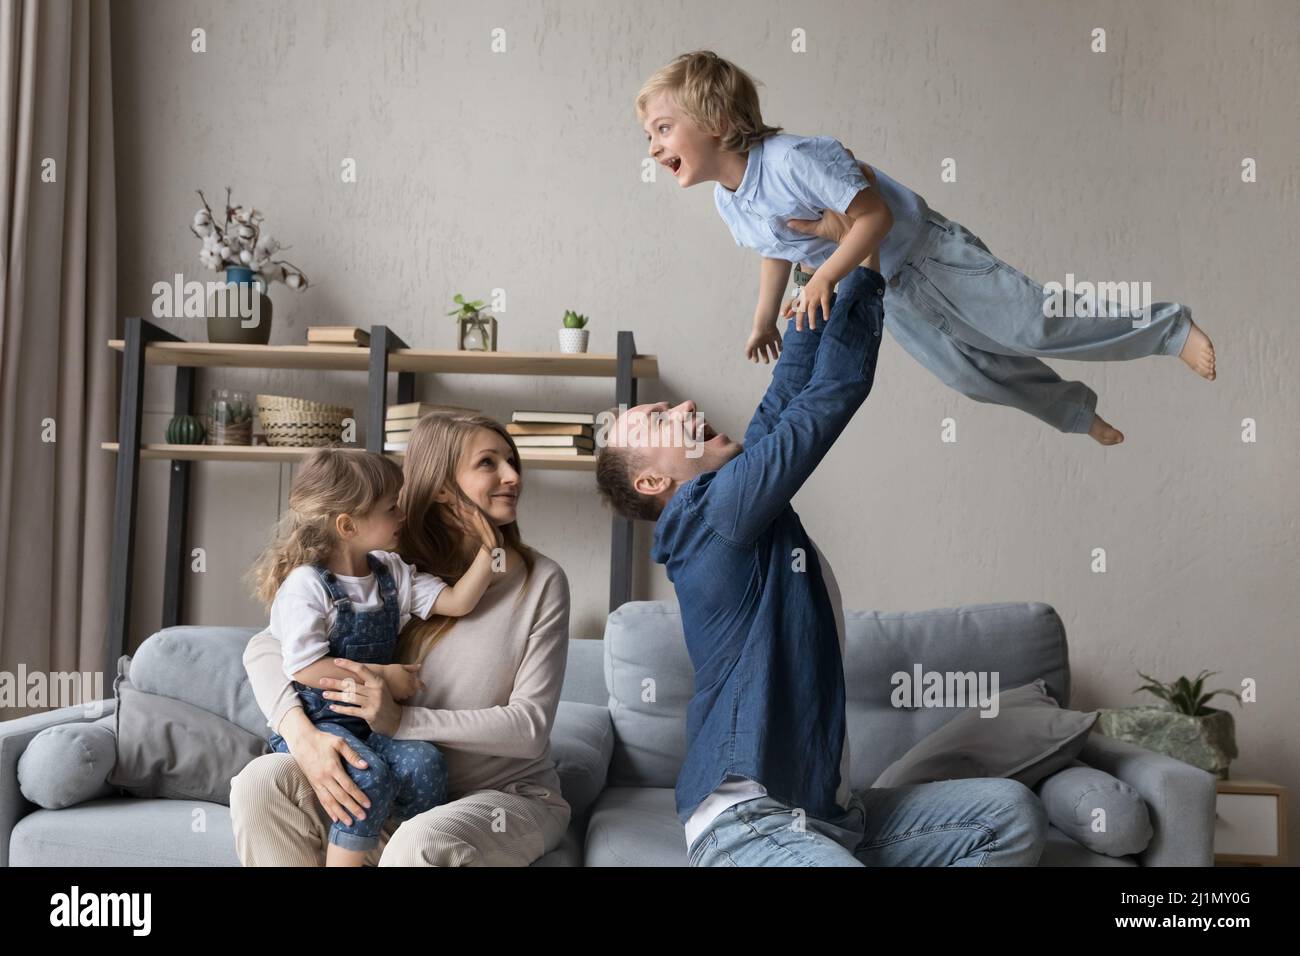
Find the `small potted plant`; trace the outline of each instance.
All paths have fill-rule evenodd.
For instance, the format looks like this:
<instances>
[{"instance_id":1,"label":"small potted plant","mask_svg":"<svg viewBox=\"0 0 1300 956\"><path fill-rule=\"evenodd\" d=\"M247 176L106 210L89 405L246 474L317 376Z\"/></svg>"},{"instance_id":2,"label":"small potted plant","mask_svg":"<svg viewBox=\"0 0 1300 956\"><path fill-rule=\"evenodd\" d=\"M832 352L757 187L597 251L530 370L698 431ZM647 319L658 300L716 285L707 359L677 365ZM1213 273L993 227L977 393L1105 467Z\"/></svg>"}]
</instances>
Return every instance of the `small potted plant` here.
<instances>
[{"instance_id":1,"label":"small potted plant","mask_svg":"<svg viewBox=\"0 0 1300 956\"><path fill-rule=\"evenodd\" d=\"M455 318L458 326L458 350L481 351L497 351L497 321L495 317L483 313L484 302L480 300L466 301L461 293L457 293L452 300L459 306L446 314Z\"/></svg>"},{"instance_id":2,"label":"small potted plant","mask_svg":"<svg viewBox=\"0 0 1300 956\"><path fill-rule=\"evenodd\" d=\"M208 338L211 343L266 344L269 340L273 305L265 290L277 280L297 291L306 290L308 283L306 275L288 260L273 258L285 248L262 229L263 215L258 209L231 205L231 190L227 186L224 218L214 214L201 191L197 191L204 206L194 214L190 229L203 243L198 257L205 268L225 273L227 285L209 298L207 314ZM245 324L248 318L256 319L252 324Z\"/></svg>"},{"instance_id":3,"label":"small potted plant","mask_svg":"<svg viewBox=\"0 0 1300 956\"><path fill-rule=\"evenodd\" d=\"M1183 677L1166 684L1140 672L1140 676L1148 682L1133 693L1149 692L1161 699L1161 705L1101 710L1098 725L1099 732L1176 758L1227 779L1229 763L1239 754L1235 742L1234 721L1231 713L1206 706L1207 701L1219 694L1227 694L1241 702L1241 694L1226 688L1203 693L1204 680L1214 672L1202 671L1195 679Z\"/></svg>"},{"instance_id":4,"label":"small potted plant","mask_svg":"<svg viewBox=\"0 0 1300 956\"><path fill-rule=\"evenodd\" d=\"M583 353L587 351L589 331L586 327L588 320L586 316L570 310L565 312L563 319L563 326L559 331L560 349L562 353Z\"/></svg>"}]
</instances>

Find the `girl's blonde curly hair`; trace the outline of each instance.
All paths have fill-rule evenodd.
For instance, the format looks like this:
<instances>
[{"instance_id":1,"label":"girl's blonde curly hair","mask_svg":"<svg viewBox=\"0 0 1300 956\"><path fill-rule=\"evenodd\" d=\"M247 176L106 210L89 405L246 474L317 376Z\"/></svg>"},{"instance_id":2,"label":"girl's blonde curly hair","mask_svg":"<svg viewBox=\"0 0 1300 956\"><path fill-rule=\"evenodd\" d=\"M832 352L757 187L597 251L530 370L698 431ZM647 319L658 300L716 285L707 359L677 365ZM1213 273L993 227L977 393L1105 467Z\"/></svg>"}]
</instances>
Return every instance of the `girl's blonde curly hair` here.
<instances>
[{"instance_id":1,"label":"girl's blonde curly hair","mask_svg":"<svg viewBox=\"0 0 1300 956\"><path fill-rule=\"evenodd\" d=\"M301 565L324 564L329 560L338 544L336 520L341 513L364 519L388 495L398 495L403 485L402 468L385 455L353 449L321 448L314 451L303 460L292 483L288 508L281 517L273 536L246 576L255 597L269 608L280 586L291 571Z\"/></svg>"},{"instance_id":2,"label":"girl's blonde curly hair","mask_svg":"<svg viewBox=\"0 0 1300 956\"><path fill-rule=\"evenodd\" d=\"M721 137L720 148L732 152L746 152L756 143L781 131L782 127L767 126L763 121L755 82L744 70L709 50L697 50L679 56L651 76L638 92L635 103L638 118L644 123L649 100L661 92L670 93L682 111L705 132Z\"/></svg>"}]
</instances>

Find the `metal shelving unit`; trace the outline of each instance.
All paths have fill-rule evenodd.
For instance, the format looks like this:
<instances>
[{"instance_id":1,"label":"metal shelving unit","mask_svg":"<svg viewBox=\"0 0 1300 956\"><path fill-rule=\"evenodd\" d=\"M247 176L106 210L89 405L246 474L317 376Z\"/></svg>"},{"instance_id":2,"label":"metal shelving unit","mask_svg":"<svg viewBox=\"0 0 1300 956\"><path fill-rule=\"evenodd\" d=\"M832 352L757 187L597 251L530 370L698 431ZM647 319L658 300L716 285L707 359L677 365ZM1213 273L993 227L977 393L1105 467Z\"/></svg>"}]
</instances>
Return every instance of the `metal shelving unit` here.
<instances>
[{"instance_id":1,"label":"metal shelving unit","mask_svg":"<svg viewBox=\"0 0 1300 956\"><path fill-rule=\"evenodd\" d=\"M162 627L179 625L183 611L190 468L193 461L214 460L268 462L296 461L312 449L259 446L140 444L145 369L151 365L176 367L174 414L193 414L196 367L269 368L366 371L368 375L367 450L382 453L389 372L398 374L396 405L414 402L415 375L422 373L533 375L572 377L609 377L615 379L615 404L636 405L638 380L658 378L657 357L636 354L632 332L619 331L616 354L489 352L411 349L385 325L372 325L369 349L345 346L266 346L187 342L147 320L130 316L125 323L125 338L107 343L123 354L118 442L104 442L102 449L118 453L106 672L113 673L126 645L134 570L134 549L140 460L171 460L163 597ZM633 529L631 522L617 515L612 517L609 604L611 611L631 599ZM564 470L594 470L594 456L560 456L537 450L519 452L528 466Z\"/></svg>"}]
</instances>

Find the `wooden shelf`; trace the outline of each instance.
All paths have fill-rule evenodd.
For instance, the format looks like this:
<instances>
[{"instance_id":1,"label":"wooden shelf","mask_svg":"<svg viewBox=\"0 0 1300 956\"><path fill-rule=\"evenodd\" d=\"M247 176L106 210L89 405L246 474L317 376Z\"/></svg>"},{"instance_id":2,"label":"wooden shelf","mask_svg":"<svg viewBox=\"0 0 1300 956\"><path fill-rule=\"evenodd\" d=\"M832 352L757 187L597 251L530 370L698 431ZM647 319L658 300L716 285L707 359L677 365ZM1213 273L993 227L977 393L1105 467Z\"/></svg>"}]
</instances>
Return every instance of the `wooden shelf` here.
<instances>
[{"instance_id":1,"label":"wooden shelf","mask_svg":"<svg viewBox=\"0 0 1300 956\"><path fill-rule=\"evenodd\" d=\"M296 462L315 449L303 447L219 445L194 445L156 443L143 445L140 452L141 459L244 461L248 462ZM551 470L595 471L595 455L571 456L559 455L538 450L520 449L521 460L533 467ZM120 450L118 442L102 442L101 449L116 453ZM402 452L387 452L395 457L404 457Z\"/></svg>"},{"instance_id":2,"label":"wooden shelf","mask_svg":"<svg viewBox=\"0 0 1300 956\"><path fill-rule=\"evenodd\" d=\"M194 461L298 462L313 449L299 447L187 445L143 442L142 419L147 367L175 366L174 415L196 409L196 367L324 370L359 372L366 376L366 406L357 419L367 424L366 433L373 444L382 444L387 407L414 402L418 373L444 373L613 379L613 405L636 406L638 380L659 378L657 357L638 354L632 331L617 330L615 354L543 352L476 352L406 348L403 340L384 324L371 325L371 346L331 345L243 345L183 341L179 336L140 316L127 316L122 339L108 339L108 346L122 355L121 400L118 411L117 442L102 442L102 449L116 454L116 485L113 518L113 557L109 570L109 605L104 667L111 674L127 649L135 564L135 526L139 501L140 460L169 460L166 500L149 500L148 508L166 508L167 524L162 587L162 628L183 622L186 584L191 575L188 530L191 466ZM632 599L634 523L616 512L611 515L609 611ZM519 449L521 460L530 469L595 472L595 455L563 455L550 448ZM389 401L389 374L397 376L396 403ZM393 458L404 458L403 452L386 452Z\"/></svg>"},{"instance_id":3,"label":"wooden shelf","mask_svg":"<svg viewBox=\"0 0 1300 956\"><path fill-rule=\"evenodd\" d=\"M273 346L161 341L149 343L146 348L146 364L163 366L308 369L325 370L369 371L370 349L357 346L303 345ZM618 357L614 354L543 352L480 352L422 349L392 349L388 357L388 372L416 372L593 377L616 377ZM658 378L657 356L641 355L633 359L632 376L639 379ZM110 339L109 348L124 351L124 339Z\"/></svg>"}]
</instances>

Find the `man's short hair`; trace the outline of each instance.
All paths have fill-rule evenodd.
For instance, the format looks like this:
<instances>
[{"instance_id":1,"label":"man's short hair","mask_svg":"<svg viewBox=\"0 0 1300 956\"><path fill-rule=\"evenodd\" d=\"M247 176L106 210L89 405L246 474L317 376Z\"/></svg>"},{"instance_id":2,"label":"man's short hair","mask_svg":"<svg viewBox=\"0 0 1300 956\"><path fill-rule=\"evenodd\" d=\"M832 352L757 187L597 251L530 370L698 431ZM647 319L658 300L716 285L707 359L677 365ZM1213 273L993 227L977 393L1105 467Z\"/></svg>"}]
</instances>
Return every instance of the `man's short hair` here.
<instances>
[{"instance_id":1,"label":"man's short hair","mask_svg":"<svg viewBox=\"0 0 1300 956\"><path fill-rule=\"evenodd\" d=\"M619 448L604 444L598 454L596 464L596 483L599 494L617 513L628 519L656 522L663 510L659 499L639 492L633 486L633 480L642 466L642 457L633 449Z\"/></svg>"}]
</instances>

